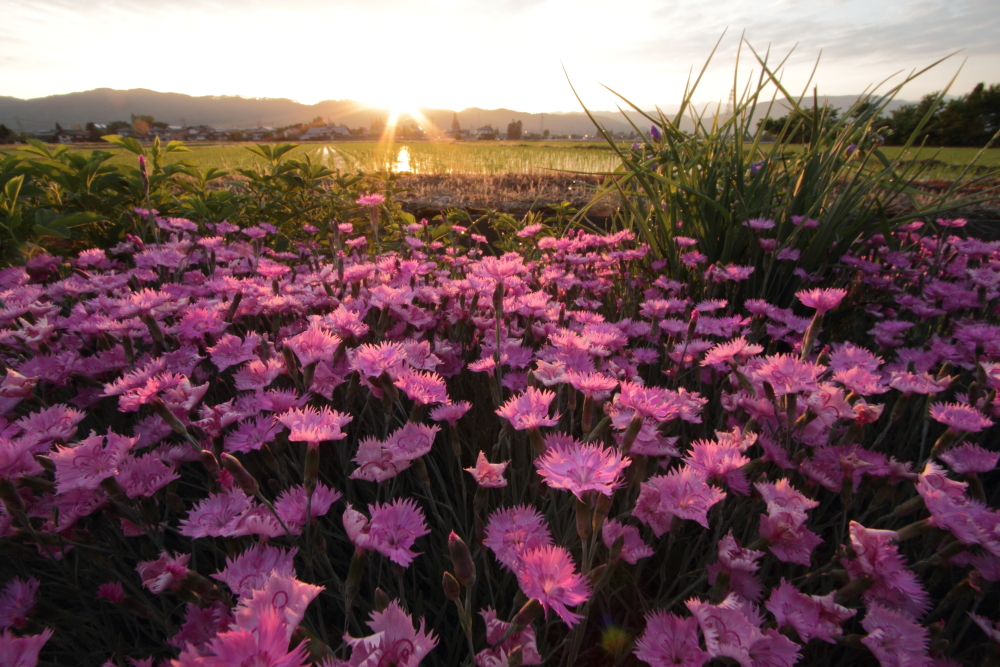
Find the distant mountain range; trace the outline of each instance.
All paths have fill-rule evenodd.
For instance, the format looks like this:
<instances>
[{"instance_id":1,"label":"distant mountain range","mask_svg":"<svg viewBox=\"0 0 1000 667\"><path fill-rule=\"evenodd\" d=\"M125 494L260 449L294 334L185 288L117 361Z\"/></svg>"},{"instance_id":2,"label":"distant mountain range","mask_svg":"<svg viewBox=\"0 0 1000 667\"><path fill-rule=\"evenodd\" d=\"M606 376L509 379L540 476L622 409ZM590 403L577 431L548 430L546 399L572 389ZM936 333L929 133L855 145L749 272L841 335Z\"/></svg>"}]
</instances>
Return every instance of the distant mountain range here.
<instances>
[{"instance_id":1,"label":"distant mountain range","mask_svg":"<svg viewBox=\"0 0 1000 667\"><path fill-rule=\"evenodd\" d=\"M107 123L118 120L129 121L132 114L150 115L161 121L180 126L205 125L219 129L287 126L310 122L319 117L326 123L368 128L375 122L387 120L389 109L348 100L333 100L307 105L283 98L247 98L231 96L208 96L198 97L177 93L166 93L145 89L118 90L102 88L94 90L24 100L17 98L0 96L0 122L15 131L34 132L54 129L56 123L67 129L90 122ZM542 133L546 129L553 135L594 134L594 126L584 112L529 113L506 109L467 108L456 113L462 129L471 130L489 124L504 133L509 122L521 120L524 132ZM631 131L631 127L619 112L595 112L595 116L610 132ZM423 115L441 131L450 129L455 112L451 110L420 108ZM838 96L822 98L835 106L848 107L857 96ZM630 113L637 126L645 127L646 121ZM663 108L664 113L676 113L677 106ZM771 111L771 115L784 115L785 109ZM894 101L889 109L899 107L904 101Z\"/></svg>"}]
</instances>

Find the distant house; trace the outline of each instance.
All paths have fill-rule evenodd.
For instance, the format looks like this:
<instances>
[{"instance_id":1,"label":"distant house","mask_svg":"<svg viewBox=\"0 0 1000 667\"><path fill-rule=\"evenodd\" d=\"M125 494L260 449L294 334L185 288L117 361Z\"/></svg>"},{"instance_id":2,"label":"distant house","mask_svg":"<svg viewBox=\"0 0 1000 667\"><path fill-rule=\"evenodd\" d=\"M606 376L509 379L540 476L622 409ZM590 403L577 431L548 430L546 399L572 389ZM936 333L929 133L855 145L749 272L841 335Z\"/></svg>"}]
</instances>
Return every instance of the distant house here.
<instances>
[{"instance_id":1,"label":"distant house","mask_svg":"<svg viewBox=\"0 0 1000 667\"><path fill-rule=\"evenodd\" d=\"M55 141L61 144L66 144L84 142L88 141L89 137L89 132L82 130L60 130L55 133L53 137Z\"/></svg>"},{"instance_id":2,"label":"distant house","mask_svg":"<svg viewBox=\"0 0 1000 667\"><path fill-rule=\"evenodd\" d=\"M186 142L217 140L218 137L224 137L225 133L216 131L212 128L207 126L202 125L200 126L192 126L183 128L169 133L169 138L173 140L188 141Z\"/></svg>"},{"instance_id":3,"label":"distant house","mask_svg":"<svg viewBox=\"0 0 1000 667\"><path fill-rule=\"evenodd\" d=\"M260 141L266 137L270 137L274 132L274 128L270 127L257 127L255 128L242 130L242 132L244 139L254 141Z\"/></svg>"},{"instance_id":4,"label":"distant house","mask_svg":"<svg viewBox=\"0 0 1000 667\"><path fill-rule=\"evenodd\" d=\"M340 125L324 125L311 127L298 138L303 141L316 141L329 140L348 137L352 136L350 130L346 126Z\"/></svg>"},{"instance_id":5,"label":"distant house","mask_svg":"<svg viewBox=\"0 0 1000 667\"><path fill-rule=\"evenodd\" d=\"M479 140L493 140L497 138L498 134L497 130L488 125L481 127L476 130L476 134Z\"/></svg>"}]
</instances>

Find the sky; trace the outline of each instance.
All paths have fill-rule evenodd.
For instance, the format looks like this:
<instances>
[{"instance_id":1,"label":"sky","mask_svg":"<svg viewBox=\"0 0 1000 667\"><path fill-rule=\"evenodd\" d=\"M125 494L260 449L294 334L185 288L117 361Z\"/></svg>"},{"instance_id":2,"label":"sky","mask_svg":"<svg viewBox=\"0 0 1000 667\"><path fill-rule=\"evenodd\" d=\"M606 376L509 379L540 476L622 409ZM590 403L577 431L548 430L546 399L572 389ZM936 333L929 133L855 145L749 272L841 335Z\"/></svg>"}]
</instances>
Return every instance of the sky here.
<instances>
[{"instance_id":1,"label":"sky","mask_svg":"<svg viewBox=\"0 0 1000 667\"><path fill-rule=\"evenodd\" d=\"M952 53L960 52L908 84L897 97L910 100L944 88L954 76L951 93L964 94L980 81L1000 84L1000 0L614 0L0 0L0 96L30 98L106 87L119 89L140 88L191 94L289 98L309 104L328 99L349 99L388 107L505 108L528 112L580 111L570 81L589 109L613 109L619 101L608 88L643 107L675 105L682 97L688 75L701 69L719 38L723 39L693 98L699 102L727 101L737 71L741 83L761 72L750 46L775 68L784 59L779 78L790 90L800 94L819 58L814 82L822 96L856 94L892 76L892 84Z\"/></svg>"}]
</instances>

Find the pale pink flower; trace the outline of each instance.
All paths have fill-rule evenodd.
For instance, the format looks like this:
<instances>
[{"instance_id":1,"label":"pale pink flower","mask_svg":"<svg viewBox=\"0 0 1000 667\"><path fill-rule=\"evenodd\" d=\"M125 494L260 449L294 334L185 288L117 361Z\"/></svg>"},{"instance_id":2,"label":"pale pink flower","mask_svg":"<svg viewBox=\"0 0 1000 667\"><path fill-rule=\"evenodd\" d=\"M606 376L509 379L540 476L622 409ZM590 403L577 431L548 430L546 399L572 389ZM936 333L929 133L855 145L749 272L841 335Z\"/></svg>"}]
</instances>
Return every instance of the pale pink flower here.
<instances>
[{"instance_id":1,"label":"pale pink flower","mask_svg":"<svg viewBox=\"0 0 1000 667\"><path fill-rule=\"evenodd\" d=\"M616 488L622 485L622 471L632 462L628 457L624 457L618 448L608 449L599 444L584 444L572 439L561 447L551 447L541 456L535 460L535 466L547 485L553 488L569 490L582 502L585 492L594 491L610 497Z\"/></svg>"},{"instance_id":2,"label":"pale pink flower","mask_svg":"<svg viewBox=\"0 0 1000 667\"><path fill-rule=\"evenodd\" d=\"M373 193L371 194L361 196L357 201L358 204L362 206L375 207L385 202L385 197L378 193Z\"/></svg>"},{"instance_id":3,"label":"pale pink flower","mask_svg":"<svg viewBox=\"0 0 1000 667\"><path fill-rule=\"evenodd\" d=\"M76 433L78 423L84 419L85 413L65 405L54 405L49 408L28 415L16 421L15 425L24 433L24 439L31 442L32 453L44 453L53 442L68 442Z\"/></svg>"},{"instance_id":4,"label":"pale pink flower","mask_svg":"<svg viewBox=\"0 0 1000 667\"><path fill-rule=\"evenodd\" d=\"M303 367L321 361L330 362L342 341L339 337L319 327L313 326L295 336L285 340L284 344L293 351Z\"/></svg>"},{"instance_id":5,"label":"pale pink flower","mask_svg":"<svg viewBox=\"0 0 1000 667\"><path fill-rule=\"evenodd\" d=\"M369 436L360 440L356 456L351 460L359 466L350 474L349 478L377 482L382 482L395 476L410 466L411 460L404 458L397 458L394 451L381 441L374 437Z\"/></svg>"},{"instance_id":6,"label":"pale pink flower","mask_svg":"<svg viewBox=\"0 0 1000 667\"><path fill-rule=\"evenodd\" d=\"M769 549L779 560L809 565L812 550L824 541L820 537L805 527L806 510L816 507L818 503L807 498L791 486L786 478L774 484L763 482L755 484L768 506L768 514L760 516L760 536L767 540Z\"/></svg>"},{"instance_id":7,"label":"pale pink flower","mask_svg":"<svg viewBox=\"0 0 1000 667\"><path fill-rule=\"evenodd\" d=\"M377 551L402 567L407 567L418 554L409 550L418 538L430 532L425 523L423 511L418 507L412 498L395 500L393 503L369 505L370 521L349 506L344 515L344 523L351 541L358 547Z\"/></svg>"},{"instance_id":8,"label":"pale pink flower","mask_svg":"<svg viewBox=\"0 0 1000 667\"><path fill-rule=\"evenodd\" d=\"M51 628L45 628L39 635L16 636L10 629L5 629L0 636L0 659L4 665L9 665L13 667L35 667L38 663L38 654L47 641L51 638L54 632Z\"/></svg>"},{"instance_id":9,"label":"pale pink flower","mask_svg":"<svg viewBox=\"0 0 1000 667\"><path fill-rule=\"evenodd\" d=\"M392 433L384 443L384 447L390 451L395 461L412 461L428 453L432 448L435 439L441 428L436 425L417 424L407 421L403 426Z\"/></svg>"},{"instance_id":10,"label":"pale pink flower","mask_svg":"<svg viewBox=\"0 0 1000 667\"><path fill-rule=\"evenodd\" d=\"M805 306L815 308L818 315L823 315L824 313L837 307L846 295L846 290L838 288L815 288L815 289L796 292L796 296Z\"/></svg>"},{"instance_id":11,"label":"pale pink flower","mask_svg":"<svg viewBox=\"0 0 1000 667\"><path fill-rule=\"evenodd\" d=\"M351 367L359 372L363 377L372 378L378 378L384 373L388 373L390 377L394 377L402 371L406 362L406 351L400 343L384 342L378 345L363 344L354 350L351 356Z\"/></svg>"},{"instance_id":12,"label":"pale pink flower","mask_svg":"<svg viewBox=\"0 0 1000 667\"><path fill-rule=\"evenodd\" d=\"M443 378L435 372L405 371L398 375L394 382L395 386L404 392L415 403L419 405L429 405L449 402L446 385Z\"/></svg>"},{"instance_id":13,"label":"pale pink flower","mask_svg":"<svg viewBox=\"0 0 1000 667\"><path fill-rule=\"evenodd\" d=\"M431 410L430 415L431 420L439 422L447 422L450 426L454 427L459 419L467 413L472 406L470 402L466 401L460 401L452 403L441 405Z\"/></svg>"},{"instance_id":14,"label":"pale pink flower","mask_svg":"<svg viewBox=\"0 0 1000 667\"><path fill-rule=\"evenodd\" d=\"M507 420L515 430L523 430L545 426L555 426L558 422L559 414L552 418L548 417L549 406L555 397L555 392L529 387L524 393L511 398L500 408L494 412Z\"/></svg>"},{"instance_id":15,"label":"pale pink flower","mask_svg":"<svg viewBox=\"0 0 1000 667\"><path fill-rule=\"evenodd\" d=\"M237 452L246 453L252 450L259 450L265 444L272 442L281 431L282 426L273 415L261 415L255 418L243 421L233 430L224 435L224 448L226 452L233 453Z\"/></svg>"},{"instance_id":16,"label":"pale pink flower","mask_svg":"<svg viewBox=\"0 0 1000 667\"><path fill-rule=\"evenodd\" d=\"M306 666L307 646L308 642L299 643L293 650L289 651L289 633L283 612L268 608L261 611L258 620L257 626L253 631L241 630L231 630L218 635L208 644L207 649L212 655L200 659L196 664L208 667L231 667L235 665L259 667L302 667Z\"/></svg>"},{"instance_id":17,"label":"pale pink flower","mask_svg":"<svg viewBox=\"0 0 1000 667\"><path fill-rule=\"evenodd\" d=\"M293 409L278 416L277 419L291 431L287 438L291 441L305 441L311 446L317 446L320 442L332 440L342 440L347 434L340 430L352 421L352 416L333 410L325 406L318 410L311 406L307 406L303 409Z\"/></svg>"},{"instance_id":18,"label":"pale pink flower","mask_svg":"<svg viewBox=\"0 0 1000 667\"><path fill-rule=\"evenodd\" d=\"M140 562L136 569L142 581L142 585L153 593L158 594L168 590L177 590L188 573L187 565L190 559L190 554L176 554L170 555L164 550L157 560Z\"/></svg>"},{"instance_id":19,"label":"pale pink flower","mask_svg":"<svg viewBox=\"0 0 1000 667\"><path fill-rule=\"evenodd\" d=\"M741 336L730 341L716 345L709 350L701 363L702 366L711 366L719 370L724 370L727 364L736 363L743 363L747 359L763 352L763 346L749 343L745 338Z\"/></svg>"},{"instance_id":20,"label":"pale pink flower","mask_svg":"<svg viewBox=\"0 0 1000 667\"><path fill-rule=\"evenodd\" d=\"M585 373L569 372L566 377L572 386L586 396L598 401L604 400L609 396L611 391L618 386L619 382L616 378L609 377L600 373Z\"/></svg>"},{"instance_id":21,"label":"pale pink flower","mask_svg":"<svg viewBox=\"0 0 1000 667\"><path fill-rule=\"evenodd\" d=\"M746 496L749 490L749 484L740 468L749 463L750 459L743 455L737 446L733 446L728 443L719 443L706 440L695 440L685 459L685 463L692 468L703 471L709 479L725 482L731 490Z\"/></svg>"},{"instance_id":22,"label":"pale pink flower","mask_svg":"<svg viewBox=\"0 0 1000 667\"><path fill-rule=\"evenodd\" d=\"M292 576L277 574L271 571L261 589L254 589L250 595L243 598L233 612L235 625L241 630L252 631L256 629L264 612L268 610L278 611L285 623L286 632L289 637L302 620L309 604L325 588L300 581Z\"/></svg>"},{"instance_id":23,"label":"pale pink flower","mask_svg":"<svg viewBox=\"0 0 1000 667\"><path fill-rule=\"evenodd\" d=\"M686 605L696 619L704 636L707 653L713 658L723 657L734 660L744 667L790 667L795 664L800 656L797 652L799 646L773 629L760 631L761 620L755 608L748 603L742 603L737 596L731 595L717 606L695 599L687 600Z\"/></svg>"},{"instance_id":24,"label":"pale pink flower","mask_svg":"<svg viewBox=\"0 0 1000 667\"><path fill-rule=\"evenodd\" d=\"M240 599L249 596L254 589L261 589L271 572L281 576L295 576L295 570L293 560L298 548L288 550L261 544L254 544L236 557L226 557L226 568L211 577L227 584L232 592Z\"/></svg>"},{"instance_id":25,"label":"pale pink flower","mask_svg":"<svg viewBox=\"0 0 1000 667\"><path fill-rule=\"evenodd\" d=\"M551 607L567 625L574 626L585 617L569 611L568 606L574 606L585 602L590 596L591 588L588 580L576 571L569 551L559 546L544 546L521 552L515 569L520 587L527 597L537 599L547 614Z\"/></svg>"},{"instance_id":26,"label":"pale pink flower","mask_svg":"<svg viewBox=\"0 0 1000 667\"><path fill-rule=\"evenodd\" d=\"M744 226L757 231L769 230L773 228L777 225L774 220L761 218L747 220L741 223Z\"/></svg>"},{"instance_id":27,"label":"pale pink flower","mask_svg":"<svg viewBox=\"0 0 1000 667\"><path fill-rule=\"evenodd\" d=\"M834 645L839 637L843 635L842 623L855 615L858 611L841 606L834 601L836 593L832 592L825 596L807 595L801 593L782 577L780 586L773 589L765 606L775 617L778 627L792 627L802 640L807 642L814 637Z\"/></svg>"},{"instance_id":28,"label":"pale pink flower","mask_svg":"<svg viewBox=\"0 0 1000 667\"><path fill-rule=\"evenodd\" d=\"M424 618L420 620L419 628L414 628L412 618L402 610L397 600L393 600L383 612L372 612L368 626L374 634L367 637L359 638L345 636L345 641L353 648L350 660L345 664L349 667L374 667L378 666L417 667L422 659L437 645L437 639L433 632L426 632Z\"/></svg>"},{"instance_id":29,"label":"pale pink flower","mask_svg":"<svg viewBox=\"0 0 1000 667\"><path fill-rule=\"evenodd\" d=\"M867 615L862 622L862 626L869 634L861 640L872 652L883 667L930 665L927 651L929 640L928 630L902 614L876 603L868 605Z\"/></svg>"},{"instance_id":30,"label":"pale pink flower","mask_svg":"<svg viewBox=\"0 0 1000 667\"><path fill-rule=\"evenodd\" d=\"M107 446L104 445L105 436L93 435L71 447L58 447L50 456L56 468L57 491L61 493L74 489L94 490L98 488L103 480L118 474L118 468L128 452L136 442L137 438L130 438L107 431Z\"/></svg>"},{"instance_id":31,"label":"pale pink flower","mask_svg":"<svg viewBox=\"0 0 1000 667\"><path fill-rule=\"evenodd\" d=\"M992 426L994 422L976 408L962 403L936 403L931 406L930 412L933 419L957 431L968 432L979 432Z\"/></svg>"},{"instance_id":32,"label":"pale pink flower","mask_svg":"<svg viewBox=\"0 0 1000 667\"><path fill-rule=\"evenodd\" d=\"M0 478L16 478L22 475L34 475L43 471L42 467L32 456L33 441L23 438L11 440L5 437L0 437Z\"/></svg>"},{"instance_id":33,"label":"pale pink flower","mask_svg":"<svg viewBox=\"0 0 1000 667\"><path fill-rule=\"evenodd\" d=\"M201 501L189 512L188 517L180 522L180 534L193 538L212 536L234 537L240 528L240 523L244 517L252 509L252 503L245 493L238 487L234 486L226 492L209 494L208 498Z\"/></svg>"},{"instance_id":34,"label":"pale pink flower","mask_svg":"<svg viewBox=\"0 0 1000 667\"><path fill-rule=\"evenodd\" d=\"M640 559L649 557L654 554L654 550L645 543L640 536L638 530L635 526L624 524L614 520L608 520L602 525L602 543L610 550L619 537L624 538L620 554L621 559L633 565Z\"/></svg>"},{"instance_id":35,"label":"pale pink flower","mask_svg":"<svg viewBox=\"0 0 1000 667\"><path fill-rule=\"evenodd\" d=\"M486 627L486 639L488 644L496 647L484 649L477 654L475 660L477 667L485 667L502 666L507 664L506 655L519 646L522 652L522 666L542 665L542 658L538 651L536 637L533 627L529 625L519 632L513 633L501 642L511 624L498 619L495 611L489 607L480 612Z\"/></svg>"},{"instance_id":36,"label":"pale pink flower","mask_svg":"<svg viewBox=\"0 0 1000 667\"><path fill-rule=\"evenodd\" d=\"M477 460L475 467L468 468L464 469L473 476L479 486L486 488L501 488L507 486L507 481L504 477L503 474L510 462L508 461L495 464L489 463L484 452L480 451Z\"/></svg>"},{"instance_id":37,"label":"pale pink flower","mask_svg":"<svg viewBox=\"0 0 1000 667\"><path fill-rule=\"evenodd\" d=\"M244 340L230 334L224 334L214 346L207 348L213 364L222 372L231 366L235 366L257 358L255 349L260 343L260 336L254 333L249 333Z\"/></svg>"},{"instance_id":38,"label":"pale pink flower","mask_svg":"<svg viewBox=\"0 0 1000 667\"><path fill-rule=\"evenodd\" d=\"M508 568L514 570L521 554L525 551L552 544L553 540L543 517L534 508L527 505L522 505L511 508L502 508L495 511L490 515L483 544L492 550L498 561Z\"/></svg>"},{"instance_id":39,"label":"pale pink flower","mask_svg":"<svg viewBox=\"0 0 1000 667\"><path fill-rule=\"evenodd\" d=\"M152 497L157 491L173 481L181 477L173 468L166 465L157 457L156 453L150 453L138 458L127 456L119 467L118 481L129 498Z\"/></svg>"},{"instance_id":40,"label":"pale pink flower","mask_svg":"<svg viewBox=\"0 0 1000 667\"><path fill-rule=\"evenodd\" d=\"M907 372L894 372L890 374L889 386L900 391L905 394L936 394L948 388L950 381L947 377L939 380L927 373L916 374Z\"/></svg>"},{"instance_id":41,"label":"pale pink flower","mask_svg":"<svg viewBox=\"0 0 1000 667\"><path fill-rule=\"evenodd\" d=\"M869 529L852 520L849 527L850 541L856 557L842 559L841 563L847 571L852 581L866 574L873 578L875 584L863 594L862 599L868 605L876 604L897 609L908 616L916 618L923 615L929 606L928 596L914 573L907 568L895 542L898 536L894 531Z\"/></svg>"},{"instance_id":42,"label":"pale pink flower","mask_svg":"<svg viewBox=\"0 0 1000 667\"><path fill-rule=\"evenodd\" d=\"M816 390L818 388L817 379L823 368L816 364L800 360L799 358L788 354L776 354L765 358L764 363L757 369L755 374L760 380L769 382L773 388L776 396Z\"/></svg>"},{"instance_id":43,"label":"pale pink flower","mask_svg":"<svg viewBox=\"0 0 1000 667\"><path fill-rule=\"evenodd\" d=\"M710 655L700 648L698 620L692 617L684 618L658 610L646 615L646 626L642 635L636 642L635 656L652 667L700 667L710 659Z\"/></svg>"},{"instance_id":44,"label":"pale pink flower","mask_svg":"<svg viewBox=\"0 0 1000 667\"><path fill-rule=\"evenodd\" d=\"M0 628L22 628L26 626L28 616L34 607L37 590L40 584L38 579L30 577L26 580L15 577L7 582L0 593Z\"/></svg>"},{"instance_id":45,"label":"pale pink flower","mask_svg":"<svg viewBox=\"0 0 1000 667\"><path fill-rule=\"evenodd\" d=\"M621 392L617 395L616 400L619 404L634 410L636 415L643 418L651 418L660 422L668 421L677 417L679 411L667 390L657 387L647 387L635 382L621 382Z\"/></svg>"}]
</instances>

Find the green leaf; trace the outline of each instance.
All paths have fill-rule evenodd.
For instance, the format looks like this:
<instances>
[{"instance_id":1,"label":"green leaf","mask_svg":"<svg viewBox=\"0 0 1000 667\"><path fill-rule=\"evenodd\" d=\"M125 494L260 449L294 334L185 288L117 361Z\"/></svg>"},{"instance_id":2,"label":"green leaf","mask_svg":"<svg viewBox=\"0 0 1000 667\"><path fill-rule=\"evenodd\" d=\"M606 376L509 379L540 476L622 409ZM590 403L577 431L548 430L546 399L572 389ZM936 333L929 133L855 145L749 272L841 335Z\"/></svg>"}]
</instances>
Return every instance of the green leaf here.
<instances>
[{"instance_id":1,"label":"green leaf","mask_svg":"<svg viewBox=\"0 0 1000 667\"><path fill-rule=\"evenodd\" d=\"M169 142L163 151L167 153L174 152L190 152L190 149L184 146L183 142L174 140Z\"/></svg>"},{"instance_id":2,"label":"green leaf","mask_svg":"<svg viewBox=\"0 0 1000 667\"><path fill-rule=\"evenodd\" d=\"M53 236L65 239L70 239L70 233L68 229L60 227L47 227L37 224L33 225L33 231L40 236Z\"/></svg>"},{"instance_id":3,"label":"green leaf","mask_svg":"<svg viewBox=\"0 0 1000 667\"><path fill-rule=\"evenodd\" d=\"M136 139L129 137L123 137L119 135L107 135L102 137L102 139L110 143L121 147L137 155L145 155L145 151L141 145Z\"/></svg>"}]
</instances>

